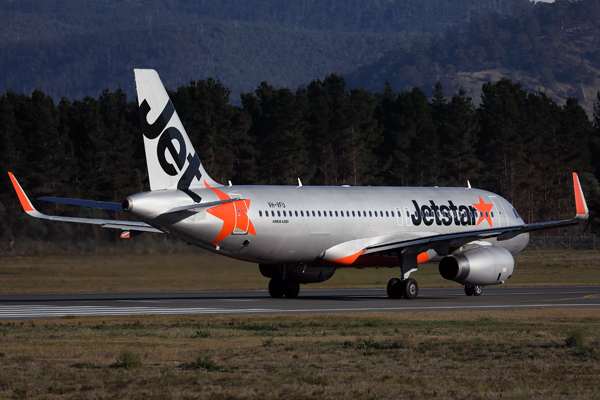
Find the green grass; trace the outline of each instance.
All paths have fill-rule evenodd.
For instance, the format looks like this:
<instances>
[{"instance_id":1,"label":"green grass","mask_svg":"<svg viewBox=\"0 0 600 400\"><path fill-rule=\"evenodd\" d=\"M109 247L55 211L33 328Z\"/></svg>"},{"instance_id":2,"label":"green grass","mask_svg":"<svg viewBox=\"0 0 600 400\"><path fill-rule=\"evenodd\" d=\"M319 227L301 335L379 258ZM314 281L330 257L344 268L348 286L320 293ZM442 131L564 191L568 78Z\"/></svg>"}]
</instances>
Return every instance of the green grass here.
<instances>
[{"instance_id":1,"label":"green grass","mask_svg":"<svg viewBox=\"0 0 600 400\"><path fill-rule=\"evenodd\" d=\"M396 313L321 315L223 316L152 316L85 318L60 318L31 321L0 321L1 348L4 355L0 360L0 398L171 398L175 399L250 398L444 398L453 399L476 398L584 399L600 397L600 316L596 309L540 309L532 310ZM193 335L200 330L211 330L211 336L200 340ZM270 328L254 330L248 326Z\"/></svg>"},{"instance_id":2,"label":"green grass","mask_svg":"<svg viewBox=\"0 0 600 400\"><path fill-rule=\"evenodd\" d=\"M269 280L261 275L256 264L248 263L216 255L190 246L177 246L172 248L165 247L159 252L150 247L129 251L122 247L114 251L110 248L100 249L96 253L78 254L55 254L32 256L0 256L0 292L66 292L156 291L249 289L266 289ZM586 250L558 250L554 251L525 251L515 257L516 265L514 274L507 284L513 286L536 285L600 285L600 251ZM388 280L399 275L399 268L382 268L378 269L339 269L328 282L308 285L307 288L381 288L386 286ZM411 276L418 280L420 287L450 287L459 285L441 278L436 265L424 264Z\"/></svg>"}]
</instances>

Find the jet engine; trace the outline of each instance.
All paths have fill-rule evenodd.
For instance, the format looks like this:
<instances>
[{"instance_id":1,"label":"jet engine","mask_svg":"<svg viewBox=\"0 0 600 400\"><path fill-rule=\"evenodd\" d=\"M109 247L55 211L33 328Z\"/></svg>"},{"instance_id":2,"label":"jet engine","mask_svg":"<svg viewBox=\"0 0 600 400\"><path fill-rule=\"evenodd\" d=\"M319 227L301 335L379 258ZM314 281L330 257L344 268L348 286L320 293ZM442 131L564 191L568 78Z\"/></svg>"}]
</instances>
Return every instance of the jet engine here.
<instances>
[{"instance_id":1,"label":"jet engine","mask_svg":"<svg viewBox=\"0 0 600 400\"><path fill-rule=\"evenodd\" d=\"M293 279L302 284L323 282L331 278L335 272L336 268L331 266L307 265L298 264L296 265L278 265L260 264L259 268L262 275L268 278L278 278L282 280L286 280Z\"/></svg>"},{"instance_id":2,"label":"jet engine","mask_svg":"<svg viewBox=\"0 0 600 400\"><path fill-rule=\"evenodd\" d=\"M480 286L502 284L506 282L512 275L514 270L514 259L511 253L507 250L501 247L495 246L486 246L460 253L450 255L442 259L439 265L439 271L443 278L467 285L476 285Z\"/></svg>"}]
</instances>

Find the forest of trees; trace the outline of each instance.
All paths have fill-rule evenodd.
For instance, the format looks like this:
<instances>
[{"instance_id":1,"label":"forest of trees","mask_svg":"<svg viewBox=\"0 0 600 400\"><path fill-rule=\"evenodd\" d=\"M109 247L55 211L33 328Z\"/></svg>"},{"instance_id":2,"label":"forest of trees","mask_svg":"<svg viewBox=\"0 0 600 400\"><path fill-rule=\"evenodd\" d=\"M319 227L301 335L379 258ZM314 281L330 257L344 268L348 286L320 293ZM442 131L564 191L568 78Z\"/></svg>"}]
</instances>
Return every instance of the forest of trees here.
<instances>
[{"instance_id":1,"label":"forest of trees","mask_svg":"<svg viewBox=\"0 0 600 400\"><path fill-rule=\"evenodd\" d=\"M448 94L439 82L432 93L426 93L417 87L397 94L388 83L383 91L372 93L361 88L348 89L343 77L333 74L292 91L263 82L254 91L242 94L242 107L229 104L230 90L214 79L192 81L169 94L208 173L219 182L232 181L234 185L249 184L295 185L299 177L305 185L465 186L468 179L473 186L498 193L513 203L527 222L567 218L575 214L571 173L578 171L592 214L584 229L599 232L600 187L596 178L600 173L600 93L596 103L596 112L592 121L574 97L561 107L543 93L526 92L519 83L504 79L483 84L481 104L477 105L461 90ZM127 195L149 189L137 101L129 101L122 89L114 91L105 90L98 98L89 97L73 101L63 97L56 106L52 98L37 89L31 96L8 91L0 97L0 170L13 172L32 199L46 195L121 202ZM89 236L93 228L40 221L23 214L7 175L0 182L0 235L3 239L23 237L52 240L64 239L70 235ZM43 212L85 216L97 215L95 210L36 202ZM114 238L115 234L95 229L95 237Z\"/></svg>"},{"instance_id":2,"label":"forest of trees","mask_svg":"<svg viewBox=\"0 0 600 400\"><path fill-rule=\"evenodd\" d=\"M430 40L418 40L410 46L400 44L375 63L365 66L350 74L346 74L350 86L358 85L369 90L379 90L387 80L395 90L410 90L414 85L432 89L438 80L448 89L455 91L464 83L457 74L498 69L509 71L503 75L520 74L530 77L529 90L536 90L540 87L560 93L563 100L569 97L578 97L580 101L585 101L585 94L581 92L583 86L595 86L600 73L600 2L596 0L571 1L567 0L558 0L551 4L539 3L532 7L517 7L503 14L473 19L466 27L452 26L442 34L433 36Z\"/></svg>"},{"instance_id":3,"label":"forest of trees","mask_svg":"<svg viewBox=\"0 0 600 400\"><path fill-rule=\"evenodd\" d=\"M366 2L361 0L238 0L216 1L168 0L0 0L0 91L9 89L30 94L37 87L56 98L80 99L88 95L97 97L104 88L116 89L120 85L128 93L133 93L134 88L131 72L133 68L151 68L161 72L167 85L176 87L193 79L212 77L220 80L232 90L232 101L239 105L239 94L254 89L263 79L278 87L296 87L328 73L342 73L377 61L385 51L400 42L405 43L432 32L440 32L449 25L463 26L474 17L508 10L515 6L528 4L528 0L407 0Z\"/></svg>"}]
</instances>

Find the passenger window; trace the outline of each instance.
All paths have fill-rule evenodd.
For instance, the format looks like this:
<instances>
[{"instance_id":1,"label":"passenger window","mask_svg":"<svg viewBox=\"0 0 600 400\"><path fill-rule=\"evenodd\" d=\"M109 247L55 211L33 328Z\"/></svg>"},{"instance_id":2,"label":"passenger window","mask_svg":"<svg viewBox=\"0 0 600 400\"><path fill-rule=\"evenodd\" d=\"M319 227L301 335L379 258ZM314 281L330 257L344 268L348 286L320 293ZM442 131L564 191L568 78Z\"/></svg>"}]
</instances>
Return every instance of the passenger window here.
<instances>
[{"instance_id":1,"label":"passenger window","mask_svg":"<svg viewBox=\"0 0 600 400\"><path fill-rule=\"evenodd\" d=\"M318 211L318 216L321 217L321 211Z\"/></svg>"},{"instance_id":2,"label":"passenger window","mask_svg":"<svg viewBox=\"0 0 600 400\"><path fill-rule=\"evenodd\" d=\"M304 216L304 214L302 210L301 209L300 214L303 218Z\"/></svg>"},{"instance_id":3,"label":"passenger window","mask_svg":"<svg viewBox=\"0 0 600 400\"><path fill-rule=\"evenodd\" d=\"M286 212L284 209L283 214L283 216L286 217Z\"/></svg>"},{"instance_id":4,"label":"passenger window","mask_svg":"<svg viewBox=\"0 0 600 400\"><path fill-rule=\"evenodd\" d=\"M275 215L274 211L271 211L271 212L272 217L276 216Z\"/></svg>"},{"instance_id":5,"label":"passenger window","mask_svg":"<svg viewBox=\"0 0 600 400\"><path fill-rule=\"evenodd\" d=\"M277 216L280 217L281 215L280 211L277 211Z\"/></svg>"},{"instance_id":6,"label":"passenger window","mask_svg":"<svg viewBox=\"0 0 600 400\"><path fill-rule=\"evenodd\" d=\"M330 218L331 217L333 216L332 211L329 211ZM336 213L337 213L337 212L336 211Z\"/></svg>"},{"instance_id":7,"label":"passenger window","mask_svg":"<svg viewBox=\"0 0 600 400\"><path fill-rule=\"evenodd\" d=\"M487 218L488 216L489 218L489 216L488 212L485 212Z\"/></svg>"},{"instance_id":8,"label":"passenger window","mask_svg":"<svg viewBox=\"0 0 600 400\"><path fill-rule=\"evenodd\" d=\"M338 211L335 211L335 216L338 217Z\"/></svg>"},{"instance_id":9,"label":"passenger window","mask_svg":"<svg viewBox=\"0 0 600 400\"><path fill-rule=\"evenodd\" d=\"M492 219L494 216L493 212L490 212Z\"/></svg>"},{"instance_id":10,"label":"passenger window","mask_svg":"<svg viewBox=\"0 0 600 400\"><path fill-rule=\"evenodd\" d=\"M315 217L315 213L316 212L312 211L312 216Z\"/></svg>"},{"instance_id":11,"label":"passenger window","mask_svg":"<svg viewBox=\"0 0 600 400\"><path fill-rule=\"evenodd\" d=\"M298 217L298 211L297 210L294 212L296 217Z\"/></svg>"},{"instance_id":12,"label":"passenger window","mask_svg":"<svg viewBox=\"0 0 600 400\"><path fill-rule=\"evenodd\" d=\"M366 217L366 211L363 211L363 216Z\"/></svg>"},{"instance_id":13,"label":"passenger window","mask_svg":"<svg viewBox=\"0 0 600 400\"><path fill-rule=\"evenodd\" d=\"M259 217L262 217L262 211L259 210Z\"/></svg>"},{"instance_id":14,"label":"passenger window","mask_svg":"<svg viewBox=\"0 0 600 400\"><path fill-rule=\"evenodd\" d=\"M349 211L346 211L346 216L349 217L350 216Z\"/></svg>"},{"instance_id":15,"label":"passenger window","mask_svg":"<svg viewBox=\"0 0 600 400\"><path fill-rule=\"evenodd\" d=\"M355 217L355 211L352 211L352 217Z\"/></svg>"}]
</instances>

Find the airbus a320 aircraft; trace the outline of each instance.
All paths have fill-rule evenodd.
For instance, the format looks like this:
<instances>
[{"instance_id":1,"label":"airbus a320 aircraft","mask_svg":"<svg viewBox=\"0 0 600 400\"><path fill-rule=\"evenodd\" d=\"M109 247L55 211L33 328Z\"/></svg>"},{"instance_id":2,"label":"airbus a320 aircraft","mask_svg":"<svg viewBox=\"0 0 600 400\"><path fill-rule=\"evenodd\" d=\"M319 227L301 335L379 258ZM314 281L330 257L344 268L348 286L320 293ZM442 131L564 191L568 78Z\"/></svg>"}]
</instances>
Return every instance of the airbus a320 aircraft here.
<instances>
[{"instance_id":1,"label":"airbus a320 aircraft","mask_svg":"<svg viewBox=\"0 0 600 400\"><path fill-rule=\"evenodd\" d=\"M121 204L86 200L44 197L38 200L126 212L140 221L90 219L44 215L36 210L13 175L9 174L25 212L34 217L60 221L96 224L106 228L120 229L122 239L144 232L165 233L212 252L258 264L261 274L269 279L269 294L275 298L298 296L301 284L327 281L340 268L399 267L401 277L391 279L386 287L389 298L415 299L418 294L417 282L409 277L423 262L439 262L439 272L446 279L463 284L467 295L480 296L483 286L505 283L514 272L514 255L527 247L530 231L575 224L588 218L588 210L577 175L573 173L576 216L570 220L525 224L509 201L491 192L471 188L377 187L315 187L299 186L224 186L213 181L204 169L156 71L135 69L135 77L151 191L128 196Z\"/></svg>"}]
</instances>

